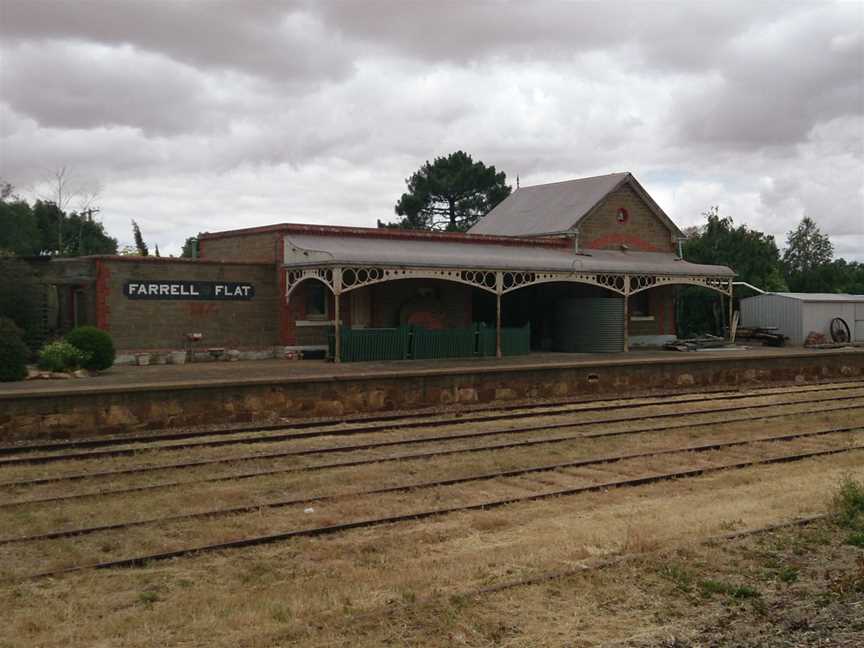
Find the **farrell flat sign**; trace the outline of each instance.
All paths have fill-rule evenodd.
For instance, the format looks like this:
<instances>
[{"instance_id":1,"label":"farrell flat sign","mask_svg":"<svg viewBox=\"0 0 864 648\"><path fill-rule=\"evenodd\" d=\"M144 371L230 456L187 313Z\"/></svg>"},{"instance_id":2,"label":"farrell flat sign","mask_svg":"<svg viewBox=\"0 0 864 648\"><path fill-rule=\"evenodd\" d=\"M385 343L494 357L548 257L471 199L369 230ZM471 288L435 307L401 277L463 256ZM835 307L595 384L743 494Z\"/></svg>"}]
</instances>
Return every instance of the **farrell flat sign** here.
<instances>
[{"instance_id":1,"label":"farrell flat sign","mask_svg":"<svg viewBox=\"0 0 864 648\"><path fill-rule=\"evenodd\" d=\"M164 280L162 281L130 281L125 283L123 287L123 294L130 299L151 300L251 300L255 294L254 285L246 283L198 281L178 281Z\"/></svg>"}]
</instances>

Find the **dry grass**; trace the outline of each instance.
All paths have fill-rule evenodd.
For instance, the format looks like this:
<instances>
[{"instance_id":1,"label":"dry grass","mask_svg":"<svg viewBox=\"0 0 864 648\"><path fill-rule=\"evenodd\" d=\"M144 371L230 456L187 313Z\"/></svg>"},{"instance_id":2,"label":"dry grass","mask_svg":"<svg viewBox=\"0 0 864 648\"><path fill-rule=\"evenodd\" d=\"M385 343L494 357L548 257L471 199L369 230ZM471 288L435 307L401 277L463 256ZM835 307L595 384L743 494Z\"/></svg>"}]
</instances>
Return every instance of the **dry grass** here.
<instances>
[{"instance_id":1,"label":"dry grass","mask_svg":"<svg viewBox=\"0 0 864 648\"><path fill-rule=\"evenodd\" d=\"M596 597L582 596L568 608L539 604L525 589L501 594L480 611L469 607L462 596L466 591L543 572L572 568L585 559L620 552L665 551L731 529L772 523L825 509L824 495L844 474L862 478L863 451L792 464L756 467L698 478L541 501L414 522L159 563L140 569L87 573L45 581L17 581L19 575L66 564L334 522L486 500L694 466L706 466L800 450L843 446L864 439L860 432L786 444L766 443L750 448L652 458L375 497L357 497L314 505L315 513L304 513L302 506L36 544L0 546L0 607L8 612L8 626L0 645L170 645L245 646L410 643L416 645L559 645L558 629L594 637L620 637L641 606L652 604L613 582L603 582ZM718 426L603 439L576 439L565 443L255 479L49 506L0 510L0 526L6 535L247 503L302 494L319 494L452 477L599 455L646 451L689 444L786 434L825 426L861 424L859 411L796 416L758 423L723 423L723 415L708 415L696 420L717 420ZM636 423L623 423L595 429L627 429ZM117 479L111 485L141 483ZM503 434L500 439L529 437Z\"/></svg>"}]
</instances>

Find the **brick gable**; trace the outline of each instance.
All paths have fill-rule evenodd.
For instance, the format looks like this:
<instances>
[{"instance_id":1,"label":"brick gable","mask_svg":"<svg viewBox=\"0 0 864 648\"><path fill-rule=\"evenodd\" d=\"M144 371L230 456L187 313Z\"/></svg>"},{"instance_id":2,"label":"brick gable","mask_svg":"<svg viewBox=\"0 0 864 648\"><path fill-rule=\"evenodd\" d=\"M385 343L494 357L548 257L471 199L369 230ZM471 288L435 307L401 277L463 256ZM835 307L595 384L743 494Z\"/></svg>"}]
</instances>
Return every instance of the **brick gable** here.
<instances>
[{"instance_id":1,"label":"brick gable","mask_svg":"<svg viewBox=\"0 0 864 648\"><path fill-rule=\"evenodd\" d=\"M672 232L654 212L641 196L629 184L625 183L607 195L579 224L579 232L580 247L584 249L620 249L622 244L633 250L656 252L674 252L676 248ZM622 207L628 212L627 222L618 223L617 213Z\"/></svg>"}]
</instances>

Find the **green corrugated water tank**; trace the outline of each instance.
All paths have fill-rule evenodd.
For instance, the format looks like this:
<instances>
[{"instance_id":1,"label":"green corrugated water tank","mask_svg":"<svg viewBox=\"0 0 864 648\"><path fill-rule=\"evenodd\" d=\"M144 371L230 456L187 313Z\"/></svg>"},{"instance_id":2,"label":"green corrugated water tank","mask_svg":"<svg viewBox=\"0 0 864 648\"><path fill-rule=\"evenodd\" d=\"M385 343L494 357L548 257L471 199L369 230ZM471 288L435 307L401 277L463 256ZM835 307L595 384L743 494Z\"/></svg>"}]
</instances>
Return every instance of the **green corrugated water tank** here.
<instances>
[{"instance_id":1,"label":"green corrugated water tank","mask_svg":"<svg viewBox=\"0 0 864 648\"><path fill-rule=\"evenodd\" d=\"M553 332L553 341L555 351L589 353L605 353L624 352L624 298L562 298L556 302Z\"/></svg>"}]
</instances>

